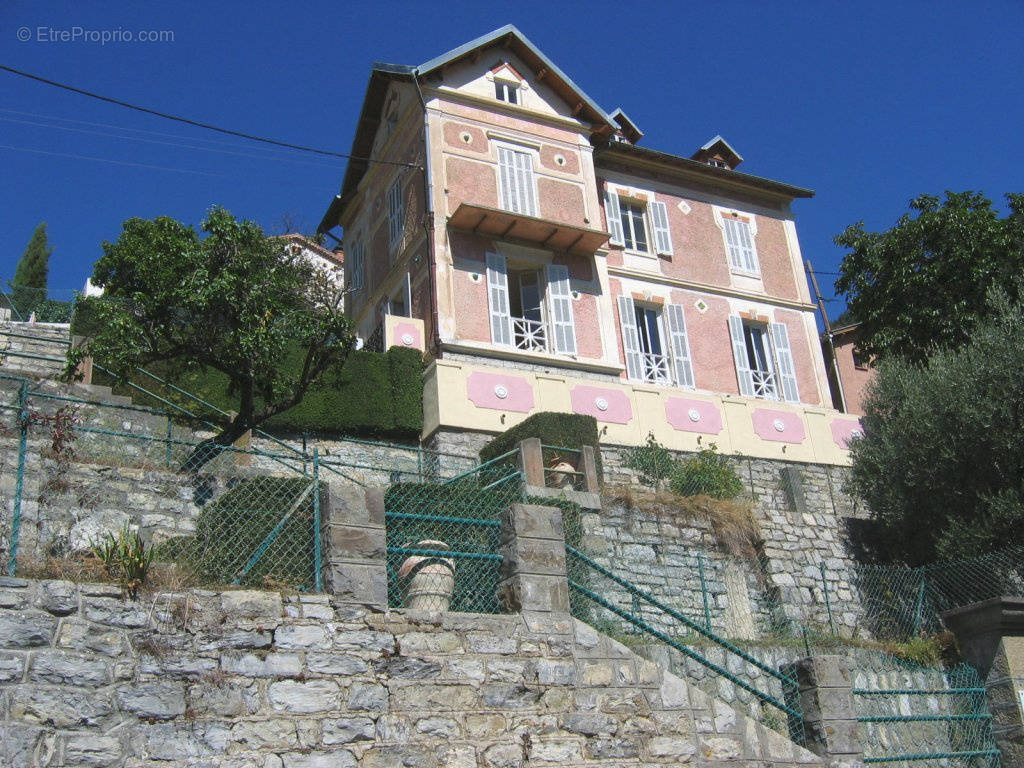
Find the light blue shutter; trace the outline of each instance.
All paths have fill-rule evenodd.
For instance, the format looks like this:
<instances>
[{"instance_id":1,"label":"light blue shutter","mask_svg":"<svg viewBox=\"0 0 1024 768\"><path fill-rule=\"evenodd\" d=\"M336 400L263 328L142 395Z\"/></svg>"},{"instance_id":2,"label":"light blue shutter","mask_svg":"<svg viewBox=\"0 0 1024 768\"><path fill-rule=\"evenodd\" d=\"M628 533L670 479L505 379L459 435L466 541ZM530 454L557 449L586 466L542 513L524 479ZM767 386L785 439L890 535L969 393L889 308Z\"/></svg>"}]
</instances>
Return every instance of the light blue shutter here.
<instances>
[{"instance_id":1,"label":"light blue shutter","mask_svg":"<svg viewBox=\"0 0 1024 768\"><path fill-rule=\"evenodd\" d=\"M787 327L781 323L771 323L771 330L779 378L780 378L783 397L788 402L799 403L799 397L795 372L795 368L792 357Z\"/></svg>"},{"instance_id":2,"label":"light blue shutter","mask_svg":"<svg viewBox=\"0 0 1024 768\"><path fill-rule=\"evenodd\" d=\"M671 347L675 382L677 386L694 389L695 383L691 357L689 348L683 306L676 304L667 304L666 309Z\"/></svg>"},{"instance_id":3,"label":"light blue shutter","mask_svg":"<svg viewBox=\"0 0 1024 768\"><path fill-rule=\"evenodd\" d=\"M507 346L512 346L512 336L507 279L506 260L503 255L489 252L486 256L488 296L491 323L492 343Z\"/></svg>"},{"instance_id":4,"label":"light blue shutter","mask_svg":"<svg viewBox=\"0 0 1024 768\"><path fill-rule=\"evenodd\" d=\"M517 180L521 202L519 212L532 216L538 216L535 185L533 173L533 155L528 152L516 152L519 168Z\"/></svg>"},{"instance_id":5,"label":"light blue shutter","mask_svg":"<svg viewBox=\"0 0 1024 768\"><path fill-rule=\"evenodd\" d=\"M728 322L732 343L739 387L741 395L754 397L753 375L748 363L744 335L743 320L737 315L729 315Z\"/></svg>"},{"instance_id":6,"label":"light blue shutter","mask_svg":"<svg viewBox=\"0 0 1024 768\"><path fill-rule=\"evenodd\" d=\"M506 210L516 212L517 206L516 170L514 153L510 149L503 147L497 147L501 202L501 207Z\"/></svg>"},{"instance_id":7,"label":"light blue shutter","mask_svg":"<svg viewBox=\"0 0 1024 768\"><path fill-rule=\"evenodd\" d=\"M348 268L348 277L349 289L354 292L360 292L364 286L364 253L362 241L357 240L352 244L350 264Z\"/></svg>"},{"instance_id":8,"label":"light blue shutter","mask_svg":"<svg viewBox=\"0 0 1024 768\"><path fill-rule=\"evenodd\" d=\"M741 254L738 235L736 227L738 223L735 219L727 218L723 218L723 224L729 261L731 267L737 269L744 269L743 259Z\"/></svg>"},{"instance_id":9,"label":"light blue shutter","mask_svg":"<svg viewBox=\"0 0 1024 768\"><path fill-rule=\"evenodd\" d=\"M555 344L555 351L560 354L575 355L577 350L575 335L571 292L567 267L563 265L547 265L548 290L550 301Z\"/></svg>"},{"instance_id":10,"label":"light blue shutter","mask_svg":"<svg viewBox=\"0 0 1024 768\"><path fill-rule=\"evenodd\" d=\"M609 242L614 245L624 245L620 206L618 194L608 188L605 193L605 208L608 228L611 235Z\"/></svg>"},{"instance_id":11,"label":"light blue shutter","mask_svg":"<svg viewBox=\"0 0 1024 768\"><path fill-rule=\"evenodd\" d=\"M655 201L650 203L650 208L653 227L656 253L666 255L672 255L673 253L666 203Z\"/></svg>"},{"instance_id":12,"label":"light blue shutter","mask_svg":"<svg viewBox=\"0 0 1024 768\"><path fill-rule=\"evenodd\" d=\"M745 269L756 274L759 270L752 239L750 226L748 222L740 221L736 221L738 239L740 244L740 250Z\"/></svg>"},{"instance_id":13,"label":"light blue shutter","mask_svg":"<svg viewBox=\"0 0 1024 768\"><path fill-rule=\"evenodd\" d=\"M630 380L643 380L642 361L640 349L639 335L635 316L633 299L627 296L620 296L618 300L621 332L626 361L627 375Z\"/></svg>"}]
</instances>

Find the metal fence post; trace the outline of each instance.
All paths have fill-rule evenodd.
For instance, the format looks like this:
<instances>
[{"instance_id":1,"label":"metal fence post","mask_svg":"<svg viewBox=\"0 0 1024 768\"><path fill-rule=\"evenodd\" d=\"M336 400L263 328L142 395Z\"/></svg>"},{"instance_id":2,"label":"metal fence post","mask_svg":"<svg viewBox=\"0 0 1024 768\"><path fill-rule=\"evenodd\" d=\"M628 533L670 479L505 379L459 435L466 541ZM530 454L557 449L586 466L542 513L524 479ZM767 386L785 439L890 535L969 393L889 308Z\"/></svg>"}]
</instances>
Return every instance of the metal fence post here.
<instances>
[{"instance_id":1,"label":"metal fence post","mask_svg":"<svg viewBox=\"0 0 1024 768\"><path fill-rule=\"evenodd\" d=\"M697 555L699 575L701 586L706 630L711 631L712 627L708 593L706 580L704 559L703 554L698 552Z\"/></svg>"},{"instance_id":2,"label":"metal fence post","mask_svg":"<svg viewBox=\"0 0 1024 768\"><path fill-rule=\"evenodd\" d=\"M29 422L29 415L27 406L28 396L28 381L22 381L19 390L19 408L18 412L19 434L19 450L14 502L13 507L8 563L7 572L10 577L16 574L18 544L20 529L25 468L27 448L27 437Z\"/></svg>"},{"instance_id":3,"label":"metal fence post","mask_svg":"<svg viewBox=\"0 0 1024 768\"><path fill-rule=\"evenodd\" d=\"M913 625L913 634L916 636L920 634L923 615L923 610L926 591L926 572L924 568L920 569L921 581L919 586L918 593L915 603Z\"/></svg>"},{"instance_id":4,"label":"metal fence post","mask_svg":"<svg viewBox=\"0 0 1024 768\"><path fill-rule=\"evenodd\" d=\"M167 468L170 468L172 464L172 443L173 433L172 429L173 425L169 413L166 418L167 423L166 428L165 459Z\"/></svg>"},{"instance_id":5,"label":"metal fence post","mask_svg":"<svg viewBox=\"0 0 1024 768\"><path fill-rule=\"evenodd\" d=\"M819 565L822 581L823 592L830 628L834 637L837 634L830 602L829 591L826 576L825 564L822 561Z\"/></svg>"},{"instance_id":6,"label":"metal fence post","mask_svg":"<svg viewBox=\"0 0 1024 768\"><path fill-rule=\"evenodd\" d=\"M315 592L323 592L322 573L322 550L321 501L321 492L319 478L319 462L318 447L314 446L313 453L313 496L312 500L313 506L314 572Z\"/></svg>"}]
</instances>

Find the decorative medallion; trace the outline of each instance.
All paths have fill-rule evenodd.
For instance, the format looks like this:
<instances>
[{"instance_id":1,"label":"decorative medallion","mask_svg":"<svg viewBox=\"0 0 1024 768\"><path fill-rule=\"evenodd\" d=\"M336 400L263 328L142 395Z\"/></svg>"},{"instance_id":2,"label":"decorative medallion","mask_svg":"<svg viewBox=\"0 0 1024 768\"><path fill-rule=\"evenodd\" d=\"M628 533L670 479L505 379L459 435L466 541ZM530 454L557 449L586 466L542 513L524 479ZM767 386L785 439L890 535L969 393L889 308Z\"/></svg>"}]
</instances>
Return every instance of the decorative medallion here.
<instances>
[{"instance_id":1,"label":"decorative medallion","mask_svg":"<svg viewBox=\"0 0 1024 768\"><path fill-rule=\"evenodd\" d=\"M687 413L688 417L691 422L696 423L701 420L701 413L695 408L690 408Z\"/></svg>"},{"instance_id":2,"label":"decorative medallion","mask_svg":"<svg viewBox=\"0 0 1024 768\"><path fill-rule=\"evenodd\" d=\"M494 395L500 399L507 399L509 393L508 389L503 385L499 384L494 387Z\"/></svg>"},{"instance_id":3,"label":"decorative medallion","mask_svg":"<svg viewBox=\"0 0 1024 768\"><path fill-rule=\"evenodd\" d=\"M402 344L406 346L410 346L414 343L415 339L413 335L409 333L404 333L401 337Z\"/></svg>"},{"instance_id":4,"label":"decorative medallion","mask_svg":"<svg viewBox=\"0 0 1024 768\"><path fill-rule=\"evenodd\" d=\"M595 397L594 403L598 410L603 412L608 410L609 404L607 400L603 397Z\"/></svg>"},{"instance_id":5,"label":"decorative medallion","mask_svg":"<svg viewBox=\"0 0 1024 768\"><path fill-rule=\"evenodd\" d=\"M780 419L775 419L772 423L773 428L778 432L784 432L786 428L786 425L784 421Z\"/></svg>"}]
</instances>

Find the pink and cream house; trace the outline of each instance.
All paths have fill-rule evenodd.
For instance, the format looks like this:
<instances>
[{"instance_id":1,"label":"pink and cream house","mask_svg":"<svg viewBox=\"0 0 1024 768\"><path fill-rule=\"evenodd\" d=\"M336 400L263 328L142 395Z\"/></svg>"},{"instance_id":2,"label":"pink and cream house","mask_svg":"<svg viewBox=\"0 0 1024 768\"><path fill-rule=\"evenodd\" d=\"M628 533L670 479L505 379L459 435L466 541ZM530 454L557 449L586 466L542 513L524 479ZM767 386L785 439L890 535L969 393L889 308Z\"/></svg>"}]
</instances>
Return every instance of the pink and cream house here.
<instances>
[{"instance_id":1,"label":"pink and cream house","mask_svg":"<svg viewBox=\"0 0 1024 768\"><path fill-rule=\"evenodd\" d=\"M550 410L592 414L607 444L636 445L652 432L662 444L680 450L696 450L713 442L724 452L842 465L858 420L834 411L790 204L812 191L737 171L742 158L722 137L714 137L689 158L643 147L641 131L621 109L607 113L515 28L509 25L417 67L378 65L373 67L352 150L343 185L321 221L321 230L343 229L349 309L363 339L421 348L427 356L424 439L438 446L502 431L533 412Z\"/></svg>"}]
</instances>

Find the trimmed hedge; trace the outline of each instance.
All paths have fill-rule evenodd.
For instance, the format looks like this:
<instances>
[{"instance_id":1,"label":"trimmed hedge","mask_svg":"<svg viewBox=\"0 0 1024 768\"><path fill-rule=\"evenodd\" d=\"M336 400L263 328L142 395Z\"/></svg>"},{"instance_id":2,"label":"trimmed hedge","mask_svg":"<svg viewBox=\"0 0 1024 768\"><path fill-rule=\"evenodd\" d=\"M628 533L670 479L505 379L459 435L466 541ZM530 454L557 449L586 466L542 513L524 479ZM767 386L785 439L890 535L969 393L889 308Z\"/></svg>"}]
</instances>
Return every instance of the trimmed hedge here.
<instances>
[{"instance_id":1,"label":"trimmed hedge","mask_svg":"<svg viewBox=\"0 0 1024 768\"><path fill-rule=\"evenodd\" d=\"M351 352L341 372L324 377L317 387L311 388L298 405L270 419L262 428L270 432L289 433L312 432L418 440L422 427L423 362L419 351L395 347L382 354L361 350ZM147 370L224 411L236 411L237 399L228 392L228 378L215 370L180 372L172 362L147 366ZM204 409L190 398L167 391L161 384L137 373L130 382L154 392L203 417ZM132 397L136 403L161 408L163 404L142 394L125 384L118 384L99 372L94 372L94 383L113 385L116 393Z\"/></svg>"},{"instance_id":2,"label":"trimmed hedge","mask_svg":"<svg viewBox=\"0 0 1024 768\"><path fill-rule=\"evenodd\" d=\"M481 461L487 461L514 449L519 442L528 438L539 438L543 444L578 449L586 445L594 447L598 477L602 477L602 464L597 423L593 416L558 412L542 412L533 415L494 438L480 451Z\"/></svg>"}]
</instances>

